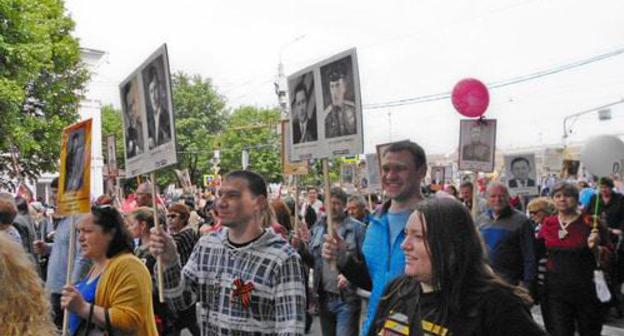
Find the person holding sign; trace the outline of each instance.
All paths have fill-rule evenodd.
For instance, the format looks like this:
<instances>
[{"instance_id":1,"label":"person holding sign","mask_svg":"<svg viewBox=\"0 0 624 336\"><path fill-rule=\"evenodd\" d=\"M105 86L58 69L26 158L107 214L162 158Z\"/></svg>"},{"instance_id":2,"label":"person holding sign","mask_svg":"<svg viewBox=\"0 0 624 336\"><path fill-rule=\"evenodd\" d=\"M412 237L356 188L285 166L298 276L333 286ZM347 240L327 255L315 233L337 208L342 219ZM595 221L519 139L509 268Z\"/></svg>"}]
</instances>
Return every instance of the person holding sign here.
<instances>
[{"instance_id":1,"label":"person holding sign","mask_svg":"<svg viewBox=\"0 0 624 336\"><path fill-rule=\"evenodd\" d=\"M322 334L327 336L334 335L357 335L359 331L359 322L361 307L361 300L356 291L356 287L347 281L344 275L322 258L322 247L324 236L328 232L326 215L312 228L309 245L298 232L296 238L304 242L305 247L299 250L304 260L312 259L314 271L313 293L318 296L320 301L319 312ZM348 199L346 194L340 187L333 187L330 192L330 203L332 208L331 212L335 231L345 250L356 255L361 259L361 248L365 236L366 228L362 223L346 215L345 208Z\"/></svg>"},{"instance_id":2,"label":"person holding sign","mask_svg":"<svg viewBox=\"0 0 624 336\"><path fill-rule=\"evenodd\" d=\"M217 202L218 217L224 228L216 232L212 232L200 239L186 265L181 265L173 238L162 230L153 229L150 242L150 252L155 256L162 258L165 299L178 311L185 311L199 302L201 309L200 323L202 335L303 335L306 304L303 269L299 255L283 238L262 226L262 220L269 208L266 182L259 174L249 171L234 171L227 175L219 191L220 196Z\"/></svg>"},{"instance_id":3,"label":"person holding sign","mask_svg":"<svg viewBox=\"0 0 624 336\"><path fill-rule=\"evenodd\" d=\"M114 331L145 336L158 336L152 305L152 286L149 273L141 260L134 256L132 239L118 210L109 205L93 206L89 213L78 224L79 240L83 256L92 261L93 265L87 276L74 285L67 285L62 289L61 306L71 312L69 323L70 335L89 334L89 328L94 327L107 331L112 335Z\"/></svg>"},{"instance_id":4,"label":"person holding sign","mask_svg":"<svg viewBox=\"0 0 624 336\"><path fill-rule=\"evenodd\" d=\"M360 334L367 335L375 314L385 286L398 276L404 273L405 265L405 256L400 246L405 237L405 226L408 218L417 204L423 200L420 187L422 179L426 176L427 168L426 154L422 147L410 140L390 144L381 155L381 174L382 186L390 200L384 204L380 213L370 221L362 248L364 260L359 259L356 255L340 250L337 240L326 234L322 252L325 259L337 261L337 267L352 284L364 289L372 289L368 305L367 317Z\"/></svg>"},{"instance_id":5,"label":"person holding sign","mask_svg":"<svg viewBox=\"0 0 624 336\"><path fill-rule=\"evenodd\" d=\"M48 256L47 275L45 288L47 292L50 293L51 305L56 326L60 331L63 323L63 312L60 304L62 289L66 281L66 275L67 271L71 266L72 272L70 282L78 281L88 270L90 266L89 260L83 257L80 252L81 246L70 239L73 226L72 221L72 216L62 216L56 213L53 216L55 230L49 234L53 237L53 243L48 243L43 240L35 240L33 249L35 253L41 256ZM53 179L50 185L51 191L51 196L50 201L52 205L57 205L56 197L59 185L59 177ZM76 244L76 251L73 261L73 265L69 265L68 260L70 244Z\"/></svg>"},{"instance_id":6,"label":"person holding sign","mask_svg":"<svg viewBox=\"0 0 624 336\"><path fill-rule=\"evenodd\" d=\"M344 64L340 63L333 64L326 75L329 81L329 88L331 99L331 105L325 109L325 138L331 138L356 134L357 130L355 103L344 98L347 92L346 77L346 68Z\"/></svg>"},{"instance_id":7,"label":"person holding sign","mask_svg":"<svg viewBox=\"0 0 624 336\"><path fill-rule=\"evenodd\" d=\"M552 335L575 335L576 331L581 336L596 336L601 335L604 313L601 304L598 299L594 277L597 261L594 257L601 254L595 249L604 248L609 243L606 228L603 224L598 225L597 230L593 232L591 215L584 216L578 211L579 194L578 189L572 183L560 182L553 187L552 194L558 214L545 219L539 231L539 236L544 242L547 252L545 292L541 302L545 316L544 320L547 331Z\"/></svg>"}]
</instances>

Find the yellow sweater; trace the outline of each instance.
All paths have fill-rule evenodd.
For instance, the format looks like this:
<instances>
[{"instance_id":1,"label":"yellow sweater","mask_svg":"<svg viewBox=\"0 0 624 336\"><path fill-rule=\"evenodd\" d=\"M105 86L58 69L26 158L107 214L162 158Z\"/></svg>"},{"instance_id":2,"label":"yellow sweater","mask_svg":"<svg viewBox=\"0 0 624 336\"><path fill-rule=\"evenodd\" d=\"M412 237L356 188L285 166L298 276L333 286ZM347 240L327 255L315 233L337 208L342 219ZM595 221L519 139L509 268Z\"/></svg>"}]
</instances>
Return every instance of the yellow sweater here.
<instances>
[{"instance_id":1,"label":"yellow sweater","mask_svg":"<svg viewBox=\"0 0 624 336\"><path fill-rule=\"evenodd\" d=\"M158 336L153 310L151 277L145 265L131 253L121 253L109 260L108 264L100 279L96 290L95 305L108 308L112 328L138 336Z\"/></svg>"}]
</instances>

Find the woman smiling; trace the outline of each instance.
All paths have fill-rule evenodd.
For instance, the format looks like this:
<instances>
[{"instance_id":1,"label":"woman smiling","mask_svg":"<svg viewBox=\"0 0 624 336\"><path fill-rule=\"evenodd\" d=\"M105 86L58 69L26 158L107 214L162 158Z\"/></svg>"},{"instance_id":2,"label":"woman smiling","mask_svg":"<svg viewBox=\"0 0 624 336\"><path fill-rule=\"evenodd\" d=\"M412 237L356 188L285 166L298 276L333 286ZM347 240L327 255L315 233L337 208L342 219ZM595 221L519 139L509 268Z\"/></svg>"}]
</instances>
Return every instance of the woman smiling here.
<instances>
[{"instance_id":1,"label":"woman smiling","mask_svg":"<svg viewBox=\"0 0 624 336\"><path fill-rule=\"evenodd\" d=\"M546 335L532 319L527 307L530 300L522 289L507 284L486 264L483 245L467 208L454 199L436 198L419 203L409 219L406 228L406 237L401 247L405 253L405 274L390 283L386 289L369 335L503 335Z\"/></svg>"}]
</instances>

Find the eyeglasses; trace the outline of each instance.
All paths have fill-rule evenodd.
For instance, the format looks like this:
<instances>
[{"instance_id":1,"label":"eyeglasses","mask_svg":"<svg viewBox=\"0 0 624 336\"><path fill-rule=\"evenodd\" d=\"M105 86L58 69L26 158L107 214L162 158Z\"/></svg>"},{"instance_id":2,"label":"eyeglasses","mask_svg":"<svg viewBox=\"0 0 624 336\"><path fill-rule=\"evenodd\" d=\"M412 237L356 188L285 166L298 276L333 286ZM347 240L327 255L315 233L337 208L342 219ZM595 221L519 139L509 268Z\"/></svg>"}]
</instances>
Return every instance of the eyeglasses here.
<instances>
[{"instance_id":1,"label":"eyeglasses","mask_svg":"<svg viewBox=\"0 0 624 336\"><path fill-rule=\"evenodd\" d=\"M529 211L530 216L531 215L534 215L541 211L542 210L536 210L534 211Z\"/></svg>"}]
</instances>

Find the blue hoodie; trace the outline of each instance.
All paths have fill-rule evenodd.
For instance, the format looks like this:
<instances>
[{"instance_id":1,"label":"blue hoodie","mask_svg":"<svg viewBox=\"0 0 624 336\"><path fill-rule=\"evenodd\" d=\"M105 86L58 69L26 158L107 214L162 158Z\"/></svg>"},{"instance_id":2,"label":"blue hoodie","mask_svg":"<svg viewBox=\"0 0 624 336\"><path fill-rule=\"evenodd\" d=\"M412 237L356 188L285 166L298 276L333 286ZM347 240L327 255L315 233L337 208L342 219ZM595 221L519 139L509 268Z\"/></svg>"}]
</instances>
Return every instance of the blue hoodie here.
<instances>
[{"instance_id":1,"label":"blue hoodie","mask_svg":"<svg viewBox=\"0 0 624 336\"><path fill-rule=\"evenodd\" d=\"M372 289L368 304L367 318L361 330L361 335L367 335L372 322L374 320L377 307L386 285L391 281L404 273L405 265L405 260L404 253L400 246L405 237L405 233L401 231L393 244L391 244L390 227L388 220L388 214L386 210L378 217L373 217L368 226L362 250L372 282Z\"/></svg>"}]
</instances>

